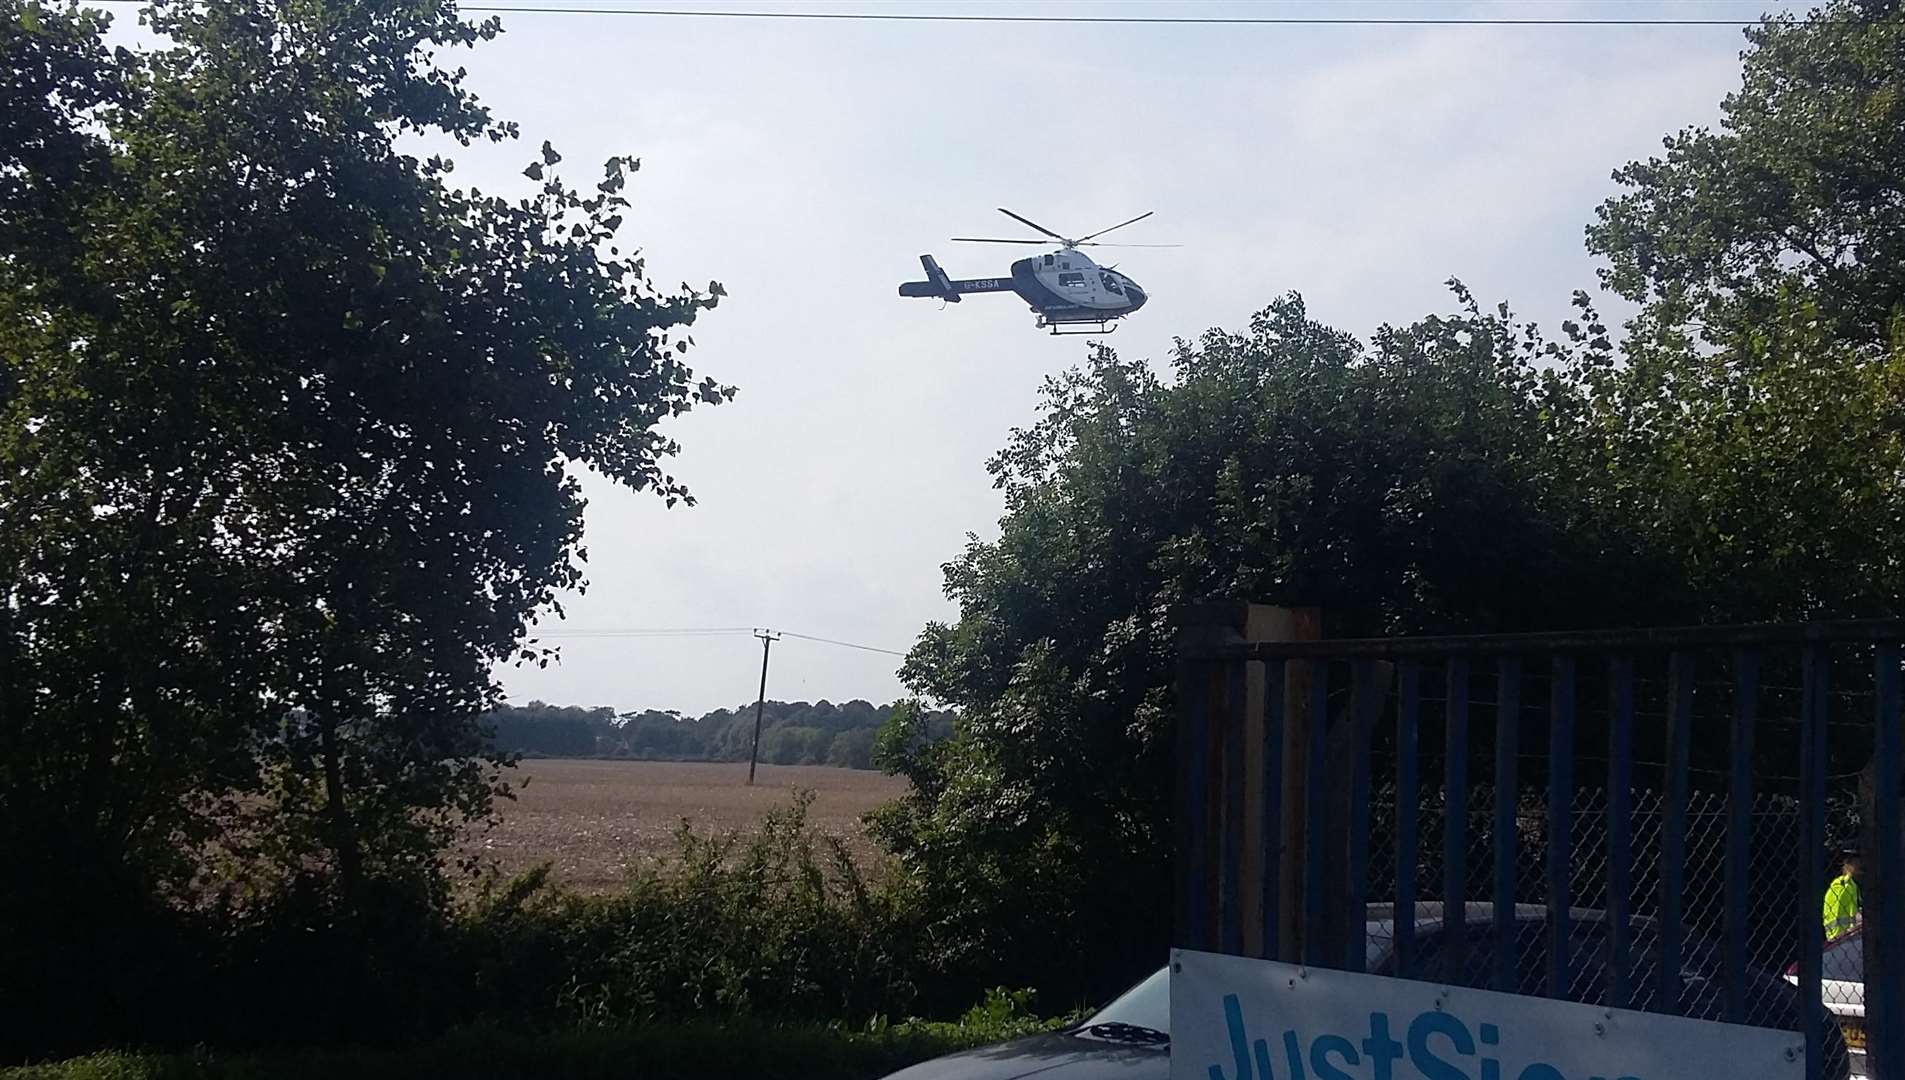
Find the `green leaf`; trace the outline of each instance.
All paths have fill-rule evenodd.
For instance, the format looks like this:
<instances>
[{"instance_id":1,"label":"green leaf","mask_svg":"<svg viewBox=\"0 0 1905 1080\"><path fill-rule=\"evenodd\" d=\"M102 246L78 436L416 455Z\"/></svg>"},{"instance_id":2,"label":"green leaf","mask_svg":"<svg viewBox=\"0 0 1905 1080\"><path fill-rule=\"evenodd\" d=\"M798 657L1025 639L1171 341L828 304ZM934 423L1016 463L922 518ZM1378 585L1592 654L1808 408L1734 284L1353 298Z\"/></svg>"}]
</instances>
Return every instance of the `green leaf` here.
<instances>
[{"instance_id":1,"label":"green leaf","mask_svg":"<svg viewBox=\"0 0 1905 1080\"><path fill-rule=\"evenodd\" d=\"M0 378L0 669L7 683L0 743L0 845L11 872L0 883L0 909L50 942L92 941L101 925L165 934L217 912L258 921L205 944L217 951L274 935L367 926L440 927L455 890L445 876L466 822L489 813L495 753L477 719L498 693L497 667L523 657L527 626L583 584L583 470L675 505L693 503L683 483L659 483L677 449L655 424L709 401L667 343L711 304L692 290L658 293L636 263L605 262L577 197L555 184L521 202L446 188L447 161L412 152L412 142L514 138L434 57L492 33L460 23L449 4L151 4L142 10L153 33L135 47L108 48L97 14L14 1L0 19ZM45 1009L76 1018L48 1038L104 1045L77 988ZM26 972L10 950L8 976L31 994L60 992L44 966ZM523 175L540 182L560 158L548 143ZM204 986L211 969L176 971L178 986ZM349 199L311 198L313 175ZM45 888L62 874L100 889Z\"/></svg>"}]
</instances>

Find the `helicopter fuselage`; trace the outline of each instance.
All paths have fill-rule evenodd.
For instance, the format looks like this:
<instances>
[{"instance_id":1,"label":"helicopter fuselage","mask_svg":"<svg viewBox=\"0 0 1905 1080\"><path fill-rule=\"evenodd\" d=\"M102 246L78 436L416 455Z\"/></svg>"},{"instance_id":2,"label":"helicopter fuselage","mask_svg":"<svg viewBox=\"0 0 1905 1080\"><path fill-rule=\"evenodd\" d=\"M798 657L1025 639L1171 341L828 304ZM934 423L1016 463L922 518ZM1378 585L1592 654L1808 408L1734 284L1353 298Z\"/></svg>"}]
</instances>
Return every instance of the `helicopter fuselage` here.
<instances>
[{"instance_id":1,"label":"helicopter fuselage","mask_svg":"<svg viewBox=\"0 0 1905 1080\"><path fill-rule=\"evenodd\" d=\"M1060 251L1014 261L1011 269L1013 290L1048 322L1090 322L1123 316L1139 309L1149 299L1143 290L1129 277L1115 270L1097 266L1090 258L1075 250Z\"/></svg>"},{"instance_id":2,"label":"helicopter fuselage","mask_svg":"<svg viewBox=\"0 0 1905 1080\"><path fill-rule=\"evenodd\" d=\"M954 303L967 293L1014 292L1039 316L1039 326L1084 323L1106 324L1140 309L1149 298L1133 279L1113 269L1100 267L1079 250L1063 249L1013 262L1008 276L971 279L950 279L930 256L921 256L929 280L903 283L898 289L901 296L938 298Z\"/></svg>"}]
</instances>

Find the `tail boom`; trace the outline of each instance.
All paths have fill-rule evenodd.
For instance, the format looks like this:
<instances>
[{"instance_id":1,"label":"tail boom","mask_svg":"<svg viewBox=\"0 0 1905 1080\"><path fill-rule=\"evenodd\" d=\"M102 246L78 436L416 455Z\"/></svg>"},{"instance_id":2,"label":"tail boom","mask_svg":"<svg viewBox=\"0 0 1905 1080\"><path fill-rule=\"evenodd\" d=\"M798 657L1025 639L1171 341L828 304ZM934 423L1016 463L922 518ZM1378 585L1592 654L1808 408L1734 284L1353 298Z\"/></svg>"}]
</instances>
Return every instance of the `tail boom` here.
<instances>
[{"instance_id":1,"label":"tail boom","mask_svg":"<svg viewBox=\"0 0 1905 1080\"><path fill-rule=\"evenodd\" d=\"M1011 277L976 279L951 279L930 255L922 255L921 260L928 280L901 283L898 294L905 297L938 298L956 304L964 294L1014 291Z\"/></svg>"}]
</instances>

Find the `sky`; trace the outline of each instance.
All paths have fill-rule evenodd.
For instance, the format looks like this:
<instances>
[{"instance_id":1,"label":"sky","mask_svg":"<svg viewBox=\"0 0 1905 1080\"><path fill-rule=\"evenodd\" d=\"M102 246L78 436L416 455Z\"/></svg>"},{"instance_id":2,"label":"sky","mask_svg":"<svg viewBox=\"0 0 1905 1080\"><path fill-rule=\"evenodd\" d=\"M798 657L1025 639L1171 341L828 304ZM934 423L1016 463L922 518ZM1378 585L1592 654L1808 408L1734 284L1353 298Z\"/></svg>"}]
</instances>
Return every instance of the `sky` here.
<instances>
[{"instance_id":1,"label":"sky","mask_svg":"<svg viewBox=\"0 0 1905 1080\"><path fill-rule=\"evenodd\" d=\"M1108 340L1122 356L1164 361L1174 338L1234 326L1286 291L1302 292L1314 317L1360 335L1448 308L1447 278L1555 327L1576 288L1596 288L1582 233L1621 163L1656 152L1668 132L1717 122L1721 97L1738 86L1741 31L1734 27L1180 26L861 22L505 13L501 39L442 57L498 116L521 123L522 143L458 151L456 178L493 192L529 193L520 171L545 138L561 152L570 182L591 185L608 155L640 157L622 238L643 251L656 284L721 282L730 295L694 327L696 372L739 387L737 400L669 423L683 450L670 469L699 499L684 509L585 475L588 588L538 629L561 663L497 672L511 700L701 712L754 700L762 647L746 632L678 637L596 637L603 630L766 627L904 652L927 621L956 618L940 570L973 536L995 537L1002 504L983 467L1014 427L1035 421L1041 380L1085 360L1087 338L1048 337L1014 296L976 296L955 307L895 295L931 252L953 277L994 275L1033 249L948 243L951 235L1025 236L994 207L1007 207L1074 237L1155 209L1116 238L1182 248L1102 252L1152 297ZM1024 14L1755 18L1769 4L1720 0L1110 2L1043 0L1008 3L670 0L674 8ZM897 656L787 637L773 647L769 697L887 702L902 693ZM632 1L565 0L566 6L663 6Z\"/></svg>"}]
</instances>

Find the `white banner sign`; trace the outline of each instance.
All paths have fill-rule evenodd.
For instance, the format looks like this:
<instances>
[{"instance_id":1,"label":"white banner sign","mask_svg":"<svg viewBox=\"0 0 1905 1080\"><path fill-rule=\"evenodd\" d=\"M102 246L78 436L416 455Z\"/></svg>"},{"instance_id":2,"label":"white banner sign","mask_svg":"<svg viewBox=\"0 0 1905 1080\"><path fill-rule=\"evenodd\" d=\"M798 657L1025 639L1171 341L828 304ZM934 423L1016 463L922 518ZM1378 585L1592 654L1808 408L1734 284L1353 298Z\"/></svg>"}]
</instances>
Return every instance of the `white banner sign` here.
<instances>
[{"instance_id":1,"label":"white banner sign","mask_svg":"<svg viewBox=\"0 0 1905 1080\"><path fill-rule=\"evenodd\" d=\"M1803 1038L1797 1033L1688 1019L1539 998L1296 966L1232 956L1174 950L1170 990L1172 1080L1675 1080L1712 1077L1727 1080L1782 1080L1804 1076Z\"/></svg>"}]
</instances>

